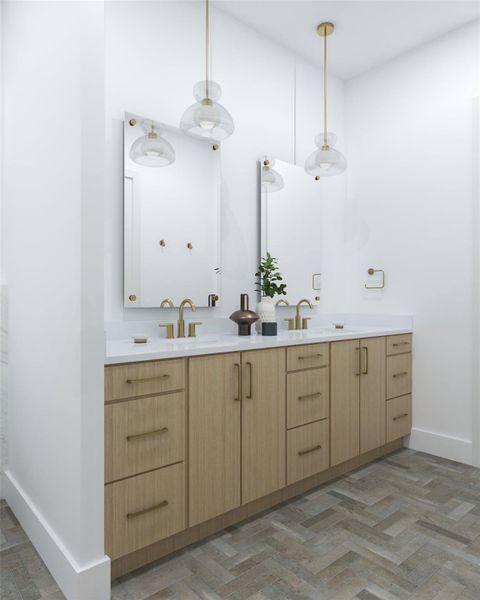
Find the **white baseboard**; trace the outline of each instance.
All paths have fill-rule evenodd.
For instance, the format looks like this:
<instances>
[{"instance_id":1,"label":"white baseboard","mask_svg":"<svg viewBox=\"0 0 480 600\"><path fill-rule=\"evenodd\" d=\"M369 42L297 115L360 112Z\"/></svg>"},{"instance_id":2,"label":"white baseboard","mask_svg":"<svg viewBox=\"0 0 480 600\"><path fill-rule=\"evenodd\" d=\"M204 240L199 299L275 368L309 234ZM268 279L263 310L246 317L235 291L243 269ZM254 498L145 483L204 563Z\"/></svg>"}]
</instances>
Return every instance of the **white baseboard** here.
<instances>
[{"instance_id":1,"label":"white baseboard","mask_svg":"<svg viewBox=\"0 0 480 600\"><path fill-rule=\"evenodd\" d=\"M409 448L427 453L444 458L470 465L472 464L472 442L467 440L444 435L429 431L416 428L413 428L406 446Z\"/></svg>"},{"instance_id":2,"label":"white baseboard","mask_svg":"<svg viewBox=\"0 0 480 600\"><path fill-rule=\"evenodd\" d=\"M110 600L110 560L108 556L103 556L98 560L86 565L79 566L53 530L9 471L7 469L4 474L4 485L5 499L48 568L67 600Z\"/></svg>"}]
</instances>

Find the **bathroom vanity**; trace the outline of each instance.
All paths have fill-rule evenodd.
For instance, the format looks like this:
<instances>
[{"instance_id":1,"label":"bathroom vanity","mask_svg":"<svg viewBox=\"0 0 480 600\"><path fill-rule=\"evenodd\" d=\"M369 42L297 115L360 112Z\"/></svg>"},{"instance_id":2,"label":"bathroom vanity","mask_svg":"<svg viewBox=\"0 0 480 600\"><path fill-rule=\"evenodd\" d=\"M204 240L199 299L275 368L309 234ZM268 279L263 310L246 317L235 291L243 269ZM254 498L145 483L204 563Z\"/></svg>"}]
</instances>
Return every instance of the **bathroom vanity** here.
<instances>
[{"instance_id":1,"label":"bathroom vanity","mask_svg":"<svg viewBox=\"0 0 480 600\"><path fill-rule=\"evenodd\" d=\"M299 494L401 447L411 428L411 330L385 330L288 334L275 338L224 336L210 344L174 345L158 354L133 352L107 354L105 370L105 550L112 560L112 577L119 576Z\"/></svg>"}]
</instances>

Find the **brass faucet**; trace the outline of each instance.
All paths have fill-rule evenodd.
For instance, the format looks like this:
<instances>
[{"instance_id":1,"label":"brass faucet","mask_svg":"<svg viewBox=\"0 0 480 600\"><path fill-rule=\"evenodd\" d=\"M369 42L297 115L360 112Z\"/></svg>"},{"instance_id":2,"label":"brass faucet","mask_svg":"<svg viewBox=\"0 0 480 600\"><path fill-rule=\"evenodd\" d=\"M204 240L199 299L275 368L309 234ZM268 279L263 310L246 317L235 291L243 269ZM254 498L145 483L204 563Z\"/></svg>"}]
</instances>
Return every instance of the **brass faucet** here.
<instances>
[{"instance_id":1,"label":"brass faucet","mask_svg":"<svg viewBox=\"0 0 480 600\"><path fill-rule=\"evenodd\" d=\"M177 336L179 338L185 338L185 331L184 310L186 305L188 304L192 311L196 311L196 307L192 300L188 299L184 299L179 306L179 318L177 324L178 325ZM193 337L195 336L190 336Z\"/></svg>"},{"instance_id":2,"label":"brass faucet","mask_svg":"<svg viewBox=\"0 0 480 600\"><path fill-rule=\"evenodd\" d=\"M160 305L160 308L171 307L169 308L174 308L174 305L171 299L169 298L163 299Z\"/></svg>"},{"instance_id":3,"label":"brass faucet","mask_svg":"<svg viewBox=\"0 0 480 600\"><path fill-rule=\"evenodd\" d=\"M298 330L302 329L304 330L308 329L308 323L309 317L302 318L300 314L300 306L303 304L307 304L313 310L313 304L307 299L301 299L296 306L296 313L295 318L287 318L288 324L288 330Z\"/></svg>"},{"instance_id":4,"label":"brass faucet","mask_svg":"<svg viewBox=\"0 0 480 600\"><path fill-rule=\"evenodd\" d=\"M278 306L282 304L286 306L289 306L289 304L287 300L283 299L278 299L276 303L276 306Z\"/></svg>"},{"instance_id":5,"label":"brass faucet","mask_svg":"<svg viewBox=\"0 0 480 600\"><path fill-rule=\"evenodd\" d=\"M304 318L303 321L300 314L300 306L303 304L308 304L309 308L313 310L313 306L311 302L307 299L302 299L297 303L296 308L295 325L295 329L308 329L308 318Z\"/></svg>"}]
</instances>

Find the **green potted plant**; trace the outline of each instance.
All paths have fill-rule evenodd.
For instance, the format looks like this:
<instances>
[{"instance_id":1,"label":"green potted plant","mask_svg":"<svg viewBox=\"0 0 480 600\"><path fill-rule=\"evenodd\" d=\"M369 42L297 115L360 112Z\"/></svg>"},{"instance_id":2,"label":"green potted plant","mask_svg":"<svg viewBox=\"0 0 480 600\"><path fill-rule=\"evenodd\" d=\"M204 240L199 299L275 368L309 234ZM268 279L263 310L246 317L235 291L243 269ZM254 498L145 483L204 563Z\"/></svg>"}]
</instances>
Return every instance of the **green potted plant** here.
<instances>
[{"instance_id":1,"label":"green potted plant","mask_svg":"<svg viewBox=\"0 0 480 600\"><path fill-rule=\"evenodd\" d=\"M285 295L287 285L283 282L283 278L279 270L277 259L267 252L266 256L262 258L258 270L255 274L257 278L255 285L257 290L261 295L261 300L257 303L256 312L259 316L259 320L256 325L257 332L266 335L277 335L277 329L274 297L280 295Z\"/></svg>"}]
</instances>

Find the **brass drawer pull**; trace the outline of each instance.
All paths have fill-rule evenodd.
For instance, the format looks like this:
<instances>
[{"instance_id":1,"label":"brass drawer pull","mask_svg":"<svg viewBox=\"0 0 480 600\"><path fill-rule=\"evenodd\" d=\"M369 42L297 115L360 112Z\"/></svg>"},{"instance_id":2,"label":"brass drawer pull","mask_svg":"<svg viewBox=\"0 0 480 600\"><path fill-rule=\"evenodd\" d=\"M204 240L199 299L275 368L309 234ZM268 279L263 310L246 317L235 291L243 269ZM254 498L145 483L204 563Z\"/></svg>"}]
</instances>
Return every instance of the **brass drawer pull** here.
<instances>
[{"instance_id":1,"label":"brass drawer pull","mask_svg":"<svg viewBox=\"0 0 480 600\"><path fill-rule=\"evenodd\" d=\"M153 377L136 379L127 379L126 382L128 384L133 384L144 383L158 380L162 380L166 379L170 377L171 376L167 374L163 374L163 375Z\"/></svg>"},{"instance_id":2,"label":"brass drawer pull","mask_svg":"<svg viewBox=\"0 0 480 600\"><path fill-rule=\"evenodd\" d=\"M132 513L127 513L125 518L129 519L143 515L150 512L167 506L169 501L165 500L158 504L148 508Z\"/></svg>"},{"instance_id":3,"label":"brass drawer pull","mask_svg":"<svg viewBox=\"0 0 480 600\"><path fill-rule=\"evenodd\" d=\"M393 347L396 347L404 345L410 345L410 342L406 341L403 342L393 343Z\"/></svg>"},{"instance_id":4,"label":"brass drawer pull","mask_svg":"<svg viewBox=\"0 0 480 600\"><path fill-rule=\"evenodd\" d=\"M403 413L405 414L398 415L392 418L393 421L395 421L402 418L408 417L408 413Z\"/></svg>"},{"instance_id":5,"label":"brass drawer pull","mask_svg":"<svg viewBox=\"0 0 480 600\"><path fill-rule=\"evenodd\" d=\"M300 401L309 399L322 396L322 393L320 392L316 392L318 393L307 394L309 395L298 396L298 400Z\"/></svg>"},{"instance_id":6,"label":"brass drawer pull","mask_svg":"<svg viewBox=\"0 0 480 600\"><path fill-rule=\"evenodd\" d=\"M321 353L317 353L307 356L297 356L298 360L302 360L315 358L317 357L321 357L324 355Z\"/></svg>"},{"instance_id":7,"label":"brass drawer pull","mask_svg":"<svg viewBox=\"0 0 480 600\"><path fill-rule=\"evenodd\" d=\"M138 434L130 435L126 436L126 440L128 441L132 441L132 440L144 438L159 434L165 433L168 432L168 427L163 427L163 428L146 432Z\"/></svg>"},{"instance_id":8,"label":"brass drawer pull","mask_svg":"<svg viewBox=\"0 0 480 600\"><path fill-rule=\"evenodd\" d=\"M298 455L301 456L318 450L322 448L322 446L320 445L318 445L306 450L298 451Z\"/></svg>"},{"instance_id":9,"label":"brass drawer pull","mask_svg":"<svg viewBox=\"0 0 480 600\"><path fill-rule=\"evenodd\" d=\"M404 372L396 373L391 376L394 378L395 378L408 375L408 372L406 371Z\"/></svg>"}]
</instances>

